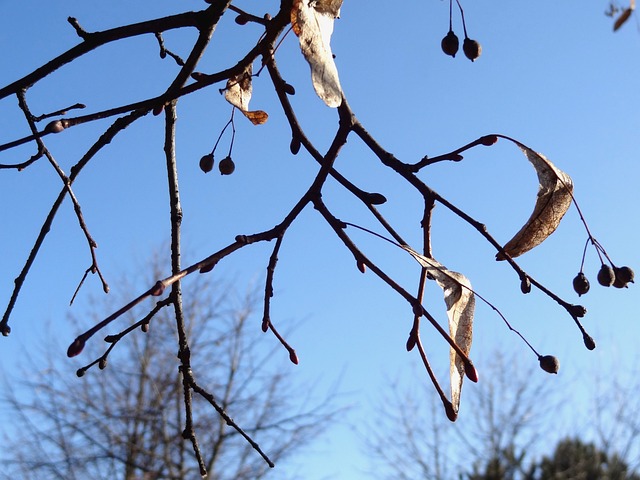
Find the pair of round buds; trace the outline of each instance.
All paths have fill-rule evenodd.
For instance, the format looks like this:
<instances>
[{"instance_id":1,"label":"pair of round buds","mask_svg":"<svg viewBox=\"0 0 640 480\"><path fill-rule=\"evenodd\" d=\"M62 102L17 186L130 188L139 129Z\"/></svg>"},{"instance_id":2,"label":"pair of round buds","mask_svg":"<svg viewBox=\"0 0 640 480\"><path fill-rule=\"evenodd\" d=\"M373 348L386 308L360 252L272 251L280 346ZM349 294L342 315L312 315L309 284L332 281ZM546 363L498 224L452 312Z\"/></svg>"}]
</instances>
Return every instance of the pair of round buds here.
<instances>
[{"instance_id":1,"label":"pair of round buds","mask_svg":"<svg viewBox=\"0 0 640 480\"><path fill-rule=\"evenodd\" d=\"M600 285L607 287L624 288L628 286L628 283L634 283L634 270L627 266L620 267L610 266L603 263L597 275L597 280ZM590 285L586 276L583 272L579 272L573 280L573 287L576 292L580 296L587 293L589 291Z\"/></svg>"},{"instance_id":2,"label":"pair of round buds","mask_svg":"<svg viewBox=\"0 0 640 480\"><path fill-rule=\"evenodd\" d=\"M445 54L454 57L458 51L459 47L459 40L455 33L450 29L446 36L441 40L441 48ZM475 40L471 39L465 35L463 43L463 51L466 57L473 62L481 55L482 49L481 45Z\"/></svg>"},{"instance_id":3,"label":"pair of round buds","mask_svg":"<svg viewBox=\"0 0 640 480\"><path fill-rule=\"evenodd\" d=\"M233 173L235 169L235 165L230 155L220 161L218 165L219 170L222 175L229 175ZM214 158L213 154L208 154L203 156L200 160L199 165L200 169L205 173L210 172L213 168L214 162Z\"/></svg>"}]
</instances>

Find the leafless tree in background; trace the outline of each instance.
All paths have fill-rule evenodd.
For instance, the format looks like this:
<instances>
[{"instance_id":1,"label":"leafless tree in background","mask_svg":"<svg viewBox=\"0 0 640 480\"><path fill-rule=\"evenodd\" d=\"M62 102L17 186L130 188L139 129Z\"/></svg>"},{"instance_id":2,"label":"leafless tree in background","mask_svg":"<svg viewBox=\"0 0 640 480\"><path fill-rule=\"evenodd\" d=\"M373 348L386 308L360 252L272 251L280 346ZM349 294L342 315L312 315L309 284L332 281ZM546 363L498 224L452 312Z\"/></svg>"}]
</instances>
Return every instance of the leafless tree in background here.
<instances>
[{"instance_id":1,"label":"leafless tree in background","mask_svg":"<svg viewBox=\"0 0 640 480\"><path fill-rule=\"evenodd\" d=\"M3 397L6 413L16 420L7 424L2 452L3 478L43 479L186 479L200 476L193 452L184 441L184 395L180 376L176 375L179 364L175 350L175 327L167 309L155 316L145 335L129 335L106 364L106 356L100 362L101 372L88 371L82 380L70 375L61 363L54 335L49 335L40 360L31 357L29 368L21 376L6 378ZM274 462L295 455L330 425L337 411L330 409L329 398L313 398L312 389L296 388L292 381L293 371L269 360L275 347L254 328L256 295L238 299L230 288L202 280L193 286L196 292L184 306L186 331L192 340L192 364L200 373L199 381L215 394L217 403L224 412L232 412L248 434L266 448ZM241 435L227 425L225 418L211 409L197 407L192 426L199 431L199 447L207 459L206 468L211 479L261 479L270 469ZM100 356L97 345L90 350ZM135 323L135 317L130 314L129 322Z\"/></svg>"},{"instance_id":2,"label":"leafless tree in background","mask_svg":"<svg viewBox=\"0 0 640 480\"><path fill-rule=\"evenodd\" d=\"M530 452L541 446L541 441L548 442L561 432L553 430L550 420L558 418L566 396L535 369L528 367L514 355L508 357L498 350L483 368L484 380L468 392L466 412L452 428L437 412L435 404L426 402L422 387L399 386L383 397L377 407L381 415L368 425L365 438L367 449L373 450L376 458L386 476L374 474L375 478L446 480L465 474L476 475L492 462L500 468L503 479L523 478L529 466Z\"/></svg>"}]
</instances>

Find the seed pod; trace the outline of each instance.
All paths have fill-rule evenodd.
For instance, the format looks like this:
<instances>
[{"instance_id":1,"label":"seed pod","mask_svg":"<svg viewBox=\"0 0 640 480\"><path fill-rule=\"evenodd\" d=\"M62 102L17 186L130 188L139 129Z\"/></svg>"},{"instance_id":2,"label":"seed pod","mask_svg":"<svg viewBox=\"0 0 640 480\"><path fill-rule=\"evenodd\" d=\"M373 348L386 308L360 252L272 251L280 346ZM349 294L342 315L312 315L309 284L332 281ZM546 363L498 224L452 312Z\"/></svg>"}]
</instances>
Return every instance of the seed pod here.
<instances>
[{"instance_id":1,"label":"seed pod","mask_svg":"<svg viewBox=\"0 0 640 480\"><path fill-rule=\"evenodd\" d=\"M233 173L235 169L235 165L231 157L227 156L221 160L218 166L220 171L221 175L229 175Z\"/></svg>"},{"instance_id":2,"label":"seed pod","mask_svg":"<svg viewBox=\"0 0 640 480\"><path fill-rule=\"evenodd\" d=\"M629 283L634 283L634 270L627 266L621 267L614 267L615 279L614 286L618 286L615 284L619 282L625 286Z\"/></svg>"},{"instance_id":3,"label":"seed pod","mask_svg":"<svg viewBox=\"0 0 640 480\"><path fill-rule=\"evenodd\" d=\"M214 162L214 158L213 154L207 154L202 157L199 162L199 166L201 170L205 173L206 173L210 172L213 168Z\"/></svg>"},{"instance_id":4,"label":"seed pod","mask_svg":"<svg viewBox=\"0 0 640 480\"><path fill-rule=\"evenodd\" d=\"M576 293L580 296L587 293L589 291L590 287L589 281L583 272L579 272L573 280L573 287Z\"/></svg>"},{"instance_id":5,"label":"seed pod","mask_svg":"<svg viewBox=\"0 0 640 480\"><path fill-rule=\"evenodd\" d=\"M603 286L608 287L612 286L615 280L615 275L614 271L612 267L606 264L602 264L602 265L597 275L597 279L599 283Z\"/></svg>"},{"instance_id":6,"label":"seed pod","mask_svg":"<svg viewBox=\"0 0 640 480\"><path fill-rule=\"evenodd\" d=\"M454 57L459 49L459 39L451 29L443 39L442 38L441 45L442 51L447 55Z\"/></svg>"},{"instance_id":7,"label":"seed pod","mask_svg":"<svg viewBox=\"0 0 640 480\"><path fill-rule=\"evenodd\" d=\"M472 61L475 61L481 55L482 49L481 45L476 41L466 37L463 42L463 51L466 57Z\"/></svg>"},{"instance_id":8,"label":"seed pod","mask_svg":"<svg viewBox=\"0 0 640 480\"><path fill-rule=\"evenodd\" d=\"M548 373L557 374L559 367L559 361L556 356L548 355L543 356L539 356L538 360L541 368Z\"/></svg>"}]
</instances>

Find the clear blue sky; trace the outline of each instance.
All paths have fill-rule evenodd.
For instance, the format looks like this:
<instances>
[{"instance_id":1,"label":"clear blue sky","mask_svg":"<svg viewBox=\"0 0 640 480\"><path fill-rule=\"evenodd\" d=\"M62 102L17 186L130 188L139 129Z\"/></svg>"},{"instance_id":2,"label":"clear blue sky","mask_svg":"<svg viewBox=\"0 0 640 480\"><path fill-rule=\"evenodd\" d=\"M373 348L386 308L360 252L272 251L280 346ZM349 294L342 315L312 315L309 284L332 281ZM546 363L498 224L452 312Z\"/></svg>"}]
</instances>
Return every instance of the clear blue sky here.
<instances>
[{"instance_id":1,"label":"clear blue sky","mask_svg":"<svg viewBox=\"0 0 640 480\"><path fill-rule=\"evenodd\" d=\"M607 2L464 1L468 33L483 44L482 58L472 64L460 53L454 60L440 52L440 41L448 29L448 2L432 0L397 2L346 0L331 40L346 97L361 122L395 157L408 162L444 153L487 133L505 133L541 152L574 178L576 195L593 232L616 262L640 268L638 208L640 100L640 33L635 17L614 35L611 20L603 15ZM351 427L380 414L371 408L392 377L408 383L428 382L415 351L408 355L404 348L412 317L410 308L370 273L362 275L349 254L314 210L305 211L285 238L277 272L272 317L282 328L300 323L290 338L302 361L295 369L300 382L325 388L340 378L341 400L354 407L302 463L305 479L366 478L367 457ZM214 88L179 103L178 151L184 218L185 264L190 264L229 243L238 234L250 234L277 224L312 180L317 166L307 155L290 156L288 130L265 75L255 80L252 105L271 114L267 125L255 127L238 117L234 175L201 174L197 160L210 150L229 115L229 106ZM494 303L540 352L560 356L561 374L548 380L587 393L596 365L605 369L613 358L627 369L637 365L637 286L624 291L595 286L598 259L590 249L585 267L593 289L583 300L589 311L584 323L599 346L588 353L570 317L540 292L521 296L517 276L504 264L493 261L494 252L473 229L439 206L433 225L434 255L442 263L465 274L480 293ZM147 117L128 130L93 162L74 186L91 232L99 244L98 261L108 279L116 279L168 238L168 211L162 151L162 117ZM206 5L199 1L109 2L12 2L0 1L0 85L5 85L79 42L65 18L74 15L89 32ZM426 170L421 177L438 192L486 224L496 239L506 242L527 219L534 205L537 186L536 174L518 149L500 140L496 146L468 151L463 162L441 164ZM100 49L29 91L30 104L40 113L83 101L93 111L160 93L173 71L169 61L160 62L153 36ZM9 365L45 319L64 326L69 299L91 259L68 201L57 219L13 313L13 335L1 341L0 358ZM52 170L43 162L23 172L0 171L0 249L3 253L0 281L0 304L5 302L60 184ZM420 247L421 198L385 168L352 137L335 167L362 188L383 193L390 201L380 209L416 248ZM578 271L586 235L573 208L549 241L520 259L526 271L563 297L578 302L570 283ZM297 92L293 100L304 129L321 149L326 148L336 125L336 112L323 105L311 89L308 67L300 55L295 36L289 35L278 52L282 72ZM473 354L482 379L483 362L495 348L519 352L532 363L536 358L487 306L477 305ZM256 26L235 26L230 15L215 34L225 47L211 50L197 70L210 73L231 61L261 34ZM420 268L410 257L380 241L350 230L367 252L414 292ZM224 261L216 272L248 283L262 281L272 245L255 245ZM75 128L47 142L63 168L68 169L109 122ZM340 219L380 230L358 203L329 183L324 199ZM0 143L25 135L27 128L12 97L0 101ZM425 326L422 333L432 360L440 371L447 369L447 347ZM246 1L236 4L256 14L275 11L276 1ZM166 34L167 46L184 55L191 34ZM425 303L439 319L446 319L440 292L434 289ZM0 163L20 162L33 153L29 147L0 154ZM81 311L88 296L101 288L95 278L89 280L73 309ZM464 385L460 422L465 422L465 393L474 386ZM453 28L463 37L458 15Z\"/></svg>"}]
</instances>

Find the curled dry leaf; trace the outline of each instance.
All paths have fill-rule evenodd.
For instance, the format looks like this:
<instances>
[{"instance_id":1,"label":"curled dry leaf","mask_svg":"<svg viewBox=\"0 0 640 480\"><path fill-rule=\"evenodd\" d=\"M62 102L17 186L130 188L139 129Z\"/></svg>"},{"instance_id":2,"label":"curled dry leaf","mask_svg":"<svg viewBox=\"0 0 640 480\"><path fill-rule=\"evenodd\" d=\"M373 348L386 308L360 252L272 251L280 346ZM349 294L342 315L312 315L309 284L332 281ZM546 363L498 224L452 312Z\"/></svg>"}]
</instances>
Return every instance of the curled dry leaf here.
<instances>
[{"instance_id":1,"label":"curled dry leaf","mask_svg":"<svg viewBox=\"0 0 640 480\"><path fill-rule=\"evenodd\" d=\"M522 150L537 172L539 183L539 189L534 210L529 219L516 235L504 246L504 250L510 257L516 257L525 253L540 244L554 232L570 206L572 201L573 183L571 179L566 173L559 169L541 154L516 141L514 141ZM505 256L500 253L496 254L496 260L504 260Z\"/></svg>"},{"instance_id":2,"label":"curled dry leaf","mask_svg":"<svg viewBox=\"0 0 640 480\"><path fill-rule=\"evenodd\" d=\"M262 110L250 111L249 104L252 94L252 64L249 64L247 68L241 73L228 79L224 95L226 100L241 111L254 125L260 125L265 123L268 118L268 114Z\"/></svg>"},{"instance_id":3,"label":"curled dry leaf","mask_svg":"<svg viewBox=\"0 0 640 480\"><path fill-rule=\"evenodd\" d=\"M401 246L408 252L427 270L428 275L434 279L443 290L449 324L450 336L467 356L471 350L474 311L475 307L475 297L469 280L460 273L448 270L438 262L420 254L407 246ZM452 407L456 414L459 409L461 389L465 373L465 367L463 361L453 348L450 348L450 367L451 399Z\"/></svg>"},{"instance_id":4,"label":"curled dry leaf","mask_svg":"<svg viewBox=\"0 0 640 480\"><path fill-rule=\"evenodd\" d=\"M311 69L312 83L317 95L330 107L338 107L342 102L342 91L330 44L334 21L338 17L342 0L294 0L291 12L291 22L294 33L298 36L301 50Z\"/></svg>"}]
</instances>

